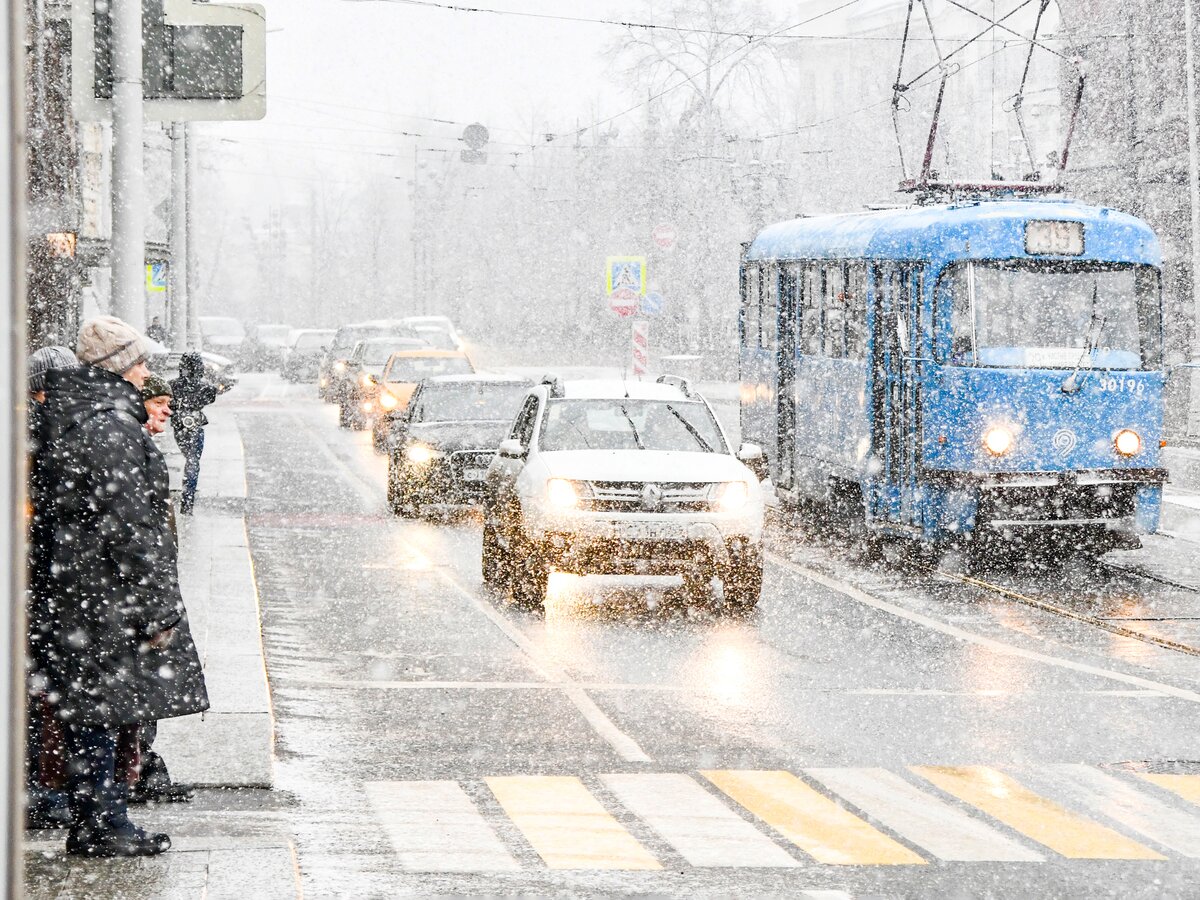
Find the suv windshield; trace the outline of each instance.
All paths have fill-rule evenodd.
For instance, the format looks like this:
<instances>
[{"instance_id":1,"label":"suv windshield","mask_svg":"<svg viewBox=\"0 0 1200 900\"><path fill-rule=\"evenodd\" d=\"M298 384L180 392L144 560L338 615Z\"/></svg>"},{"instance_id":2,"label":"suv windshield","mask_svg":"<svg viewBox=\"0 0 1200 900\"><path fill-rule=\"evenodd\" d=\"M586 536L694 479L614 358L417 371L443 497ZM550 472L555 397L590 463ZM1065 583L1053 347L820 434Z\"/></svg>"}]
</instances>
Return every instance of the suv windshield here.
<instances>
[{"instance_id":1,"label":"suv windshield","mask_svg":"<svg viewBox=\"0 0 1200 900\"><path fill-rule=\"evenodd\" d=\"M940 360L954 365L979 366L1058 368L1091 367L1132 369L1157 367L1161 358L1161 325L1159 317L1159 274L1154 268L1143 266L1105 266L1076 263L1030 263L1026 261L985 261L956 264L940 280L939 297L951 306L951 341L941 345Z\"/></svg>"},{"instance_id":2,"label":"suv windshield","mask_svg":"<svg viewBox=\"0 0 1200 900\"><path fill-rule=\"evenodd\" d=\"M416 382L428 377L440 375L451 375L472 374L474 369L468 359L461 357L413 357L409 358L399 358L394 361L386 376L387 381L402 383Z\"/></svg>"},{"instance_id":3,"label":"suv windshield","mask_svg":"<svg viewBox=\"0 0 1200 900\"><path fill-rule=\"evenodd\" d=\"M256 327L256 336L260 341L275 342L281 343L285 342L291 330L290 326L284 325L261 325Z\"/></svg>"},{"instance_id":4,"label":"suv windshield","mask_svg":"<svg viewBox=\"0 0 1200 900\"><path fill-rule=\"evenodd\" d=\"M414 404L410 418L414 422L481 421L509 422L513 419L529 389L529 385L522 383L463 382L459 383L434 383L425 385Z\"/></svg>"},{"instance_id":5,"label":"suv windshield","mask_svg":"<svg viewBox=\"0 0 1200 900\"><path fill-rule=\"evenodd\" d=\"M693 401L636 400L622 399L563 399L550 401L543 422L540 444L542 451L599 449L712 452L726 452L726 447L715 421L705 404Z\"/></svg>"}]
</instances>

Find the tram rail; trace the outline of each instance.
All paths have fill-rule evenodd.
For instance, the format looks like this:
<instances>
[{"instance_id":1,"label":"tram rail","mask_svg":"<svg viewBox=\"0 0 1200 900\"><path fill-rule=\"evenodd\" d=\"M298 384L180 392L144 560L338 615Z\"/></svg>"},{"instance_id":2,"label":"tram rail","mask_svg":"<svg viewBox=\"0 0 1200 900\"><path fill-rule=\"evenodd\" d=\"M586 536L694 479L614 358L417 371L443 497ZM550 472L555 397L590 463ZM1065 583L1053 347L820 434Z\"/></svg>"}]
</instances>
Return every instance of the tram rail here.
<instances>
[{"instance_id":1,"label":"tram rail","mask_svg":"<svg viewBox=\"0 0 1200 900\"><path fill-rule=\"evenodd\" d=\"M1136 629L1117 624L1111 620L1074 610L974 576L934 569L933 573L945 580L956 582L993 593L1015 602L1055 615L1087 624L1116 635L1136 640L1180 653L1200 657L1200 647L1143 632ZM1115 565L1103 564L1114 570L1193 591L1198 589L1154 577L1138 571Z\"/></svg>"}]
</instances>

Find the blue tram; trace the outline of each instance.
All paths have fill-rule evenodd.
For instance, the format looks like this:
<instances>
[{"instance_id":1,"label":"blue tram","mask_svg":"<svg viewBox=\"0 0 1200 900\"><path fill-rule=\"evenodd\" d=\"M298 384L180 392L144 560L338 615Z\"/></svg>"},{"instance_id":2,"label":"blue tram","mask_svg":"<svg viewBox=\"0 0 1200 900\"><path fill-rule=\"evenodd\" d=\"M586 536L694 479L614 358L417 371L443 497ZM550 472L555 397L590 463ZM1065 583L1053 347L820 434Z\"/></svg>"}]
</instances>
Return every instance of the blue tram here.
<instances>
[{"instance_id":1,"label":"blue tram","mask_svg":"<svg viewBox=\"0 0 1200 900\"><path fill-rule=\"evenodd\" d=\"M1137 546L1137 535L1157 530L1165 471L1161 464L1164 377L1159 243L1147 224L1127 214L1068 201L1011 199L798 219L766 227L747 248L741 267L741 425L744 439L762 444L781 500L822 500L869 532L940 544L998 536L1006 540L1057 533L1097 540L1104 547Z\"/></svg>"}]
</instances>

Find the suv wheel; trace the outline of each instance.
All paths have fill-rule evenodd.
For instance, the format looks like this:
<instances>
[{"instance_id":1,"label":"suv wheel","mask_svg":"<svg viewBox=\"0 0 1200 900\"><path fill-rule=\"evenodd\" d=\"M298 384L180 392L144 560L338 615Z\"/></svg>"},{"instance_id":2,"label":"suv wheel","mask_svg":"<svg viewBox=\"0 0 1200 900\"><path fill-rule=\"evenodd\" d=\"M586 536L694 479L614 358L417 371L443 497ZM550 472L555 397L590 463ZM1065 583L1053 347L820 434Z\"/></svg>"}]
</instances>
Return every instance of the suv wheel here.
<instances>
[{"instance_id":1,"label":"suv wheel","mask_svg":"<svg viewBox=\"0 0 1200 900\"><path fill-rule=\"evenodd\" d=\"M484 584L489 588L500 593L507 593L512 580L511 563L507 549L502 543L495 528L485 521L483 532L481 560L481 573Z\"/></svg>"},{"instance_id":2,"label":"suv wheel","mask_svg":"<svg viewBox=\"0 0 1200 900\"><path fill-rule=\"evenodd\" d=\"M521 541L523 550L515 560L510 559L510 569L513 601L519 606L533 610L544 610L547 591L550 567L545 557L532 541L525 539Z\"/></svg>"},{"instance_id":3,"label":"suv wheel","mask_svg":"<svg viewBox=\"0 0 1200 900\"><path fill-rule=\"evenodd\" d=\"M730 564L722 573L722 584L726 604L734 612L749 612L755 608L760 599L763 575L763 565L760 553L756 548L732 560Z\"/></svg>"},{"instance_id":4,"label":"suv wheel","mask_svg":"<svg viewBox=\"0 0 1200 900\"><path fill-rule=\"evenodd\" d=\"M401 477L395 455L389 456L388 470L387 497L389 505L394 515L409 518L415 517L419 511Z\"/></svg>"}]
</instances>

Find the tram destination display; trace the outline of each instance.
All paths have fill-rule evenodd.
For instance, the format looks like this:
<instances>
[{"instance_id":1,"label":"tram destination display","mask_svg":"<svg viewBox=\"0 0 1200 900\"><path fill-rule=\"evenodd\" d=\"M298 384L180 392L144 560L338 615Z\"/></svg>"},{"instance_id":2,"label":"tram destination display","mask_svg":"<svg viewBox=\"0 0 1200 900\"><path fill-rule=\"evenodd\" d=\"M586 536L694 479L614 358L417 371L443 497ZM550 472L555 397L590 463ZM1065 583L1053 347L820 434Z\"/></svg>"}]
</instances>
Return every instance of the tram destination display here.
<instances>
[{"instance_id":1,"label":"tram destination display","mask_svg":"<svg viewBox=\"0 0 1200 900\"><path fill-rule=\"evenodd\" d=\"M1084 253L1084 223L1075 221L1033 220L1026 223L1025 240L1025 249L1028 254L1039 255L1078 256Z\"/></svg>"}]
</instances>

